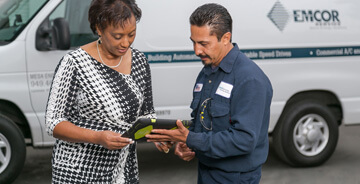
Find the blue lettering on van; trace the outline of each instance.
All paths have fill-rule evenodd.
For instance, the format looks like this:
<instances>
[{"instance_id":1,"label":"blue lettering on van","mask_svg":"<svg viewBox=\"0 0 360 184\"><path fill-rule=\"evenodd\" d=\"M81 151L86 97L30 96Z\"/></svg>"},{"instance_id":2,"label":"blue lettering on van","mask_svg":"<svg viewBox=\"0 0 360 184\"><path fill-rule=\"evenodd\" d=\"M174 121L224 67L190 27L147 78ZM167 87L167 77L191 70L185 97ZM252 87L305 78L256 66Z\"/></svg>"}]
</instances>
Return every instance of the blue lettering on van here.
<instances>
[{"instance_id":1,"label":"blue lettering on van","mask_svg":"<svg viewBox=\"0 0 360 184\"><path fill-rule=\"evenodd\" d=\"M315 22L313 21L320 22L340 22L339 16L339 12L336 10L314 10L316 11L310 10L293 10L294 21L297 22Z\"/></svg>"},{"instance_id":2,"label":"blue lettering on van","mask_svg":"<svg viewBox=\"0 0 360 184\"><path fill-rule=\"evenodd\" d=\"M172 52L168 51L170 52L144 52L145 55L150 63L155 63L174 62L185 62L200 61L200 57L196 56L194 51L176 51Z\"/></svg>"},{"instance_id":3,"label":"blue lettering on van","mask_svg":"<svg viewBox=\"0 0 360 184\"><path fill-rule=\"evenodd\" d=\"M292 19L296 23L313 23L316 27L320 28L324 27L325 28L330 26L335 27L335 26L340 28L341 24L339 11L335 9L325 9L321 10L317 9L313 10L309 9L294 9L290 11L279 1L277 1L270 10L267 16L280 31L284 31L284 30L288 23Z\"/></svg>"},{"instance_id":4,"label":"blue lettering on van","mask_svg":"<svg viewBox=\"0 0 360 184\"><path fill-rule=\"evenodd\" d=\"M348 46L344 47L327 47L305 48L282 48L260 49L240 49L244 54L251 59L256 60L279 59L303 58L318 57L324 57L347 56L360 56L360 46ZM143 52L148 59L149 63L163 63L186 62L200 62L199 56L198 58L193 51L171 51L167 52Z\"/></svg>"},{"instance_id":5,"label":"blue lettering on van","mask_svg":"<svg viewBox=\"0 0 360 184\"><path fill-rule=\"evenodd\" d=\"M284 58L282 59L291 58L297 58L320 57L324 57L347 56L360 56L360 46L351 46L349 47L332 47L310 48L286 48L264 49L243 49L242 51L245 55L251 59L257 60L270 59L279 59Z\"/></svg>"}]
</instances>

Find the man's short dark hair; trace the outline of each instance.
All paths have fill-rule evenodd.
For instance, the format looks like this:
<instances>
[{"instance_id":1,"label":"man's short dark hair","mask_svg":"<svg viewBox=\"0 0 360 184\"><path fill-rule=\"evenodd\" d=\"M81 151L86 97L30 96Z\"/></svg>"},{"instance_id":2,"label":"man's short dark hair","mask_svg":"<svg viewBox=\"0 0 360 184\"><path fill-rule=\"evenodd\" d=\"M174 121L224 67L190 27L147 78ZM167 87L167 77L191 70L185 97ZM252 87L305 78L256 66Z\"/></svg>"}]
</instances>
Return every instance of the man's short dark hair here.
<instances>
[{"instance_id":1,"label":"man's short dark hair","mask_svg":"<svg viewBox=\"0 0 360 184\"><path fill-rule=\"evenodd\" d=\"M142 13L140 8L136 4L135 0L93 0L90 6L88 15L88 19L90 23L90 27L96 35L96 28L97 26L100 30L104 30L107 26L111 25L115 26L120 25L122 28L127 20L128 21L133 15L138 23L140 20Z\"/></svg>"},{"instance_id":2,"label":"man's short dark hair","mask_svg":"<svg viewBox=\"0 0 360 184\"><path fill-rule=\"evenodd\" d=\"M205 4L199 7L194 11L190 17L190 23L191 25L195 25L199 27L206 25L210 26L211 31L210 34L215 34L217 37L219 41L220 41L223 35L228 32L232 33L232 19L226 8L218 4L212 3L208 3L210 4Z\"/></svg>"}]
</instances>

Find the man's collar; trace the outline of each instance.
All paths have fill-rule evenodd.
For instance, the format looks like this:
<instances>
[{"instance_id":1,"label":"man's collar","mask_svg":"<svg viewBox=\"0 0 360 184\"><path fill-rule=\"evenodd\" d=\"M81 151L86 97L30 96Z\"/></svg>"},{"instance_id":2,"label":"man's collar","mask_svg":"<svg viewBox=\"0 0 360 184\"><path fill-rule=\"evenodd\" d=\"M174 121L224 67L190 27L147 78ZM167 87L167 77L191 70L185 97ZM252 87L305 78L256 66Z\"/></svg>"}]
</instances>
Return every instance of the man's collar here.
<instances>
[{"instance_id":1,"label":"man's collar","mask_svg":"<svg viewBox=\"0 0 360 184\"><path fill-rule=\"evenodd\" d=\"M220 68L225 72L228 73L230 73L233 67L233 65L238 55L239 49L236 43L233 43L233 47L222 60L219 65L217 69L213 70L216 71ZM209 75L212 71L212 70L211 66L207 66L206 68L205 66L205 71L204 71L206 75Z\"/></svg>"}]
</instances>

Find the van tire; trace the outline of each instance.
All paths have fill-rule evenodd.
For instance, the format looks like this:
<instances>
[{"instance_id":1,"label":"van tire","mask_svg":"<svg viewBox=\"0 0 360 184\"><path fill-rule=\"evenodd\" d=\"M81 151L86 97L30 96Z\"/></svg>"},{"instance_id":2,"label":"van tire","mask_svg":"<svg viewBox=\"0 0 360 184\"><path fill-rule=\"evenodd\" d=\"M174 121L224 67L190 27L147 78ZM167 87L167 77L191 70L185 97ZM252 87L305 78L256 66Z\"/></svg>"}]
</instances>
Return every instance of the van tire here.
<instances>
[{"instance_id":1,"label":"van tire","mask_svg":"<svg viewBox=\"0 0 360 184\"><path fill-rule=\"evenodd\" d=\"M312 100L305 100L296 102L287 107L279 120L279 124L274 131L273 140L275 151L281 160L293 166L300 167L316 166L320 165L329 159L335 150L338 140L338 125L336 119L329 108L324 104L318 101Z\"/></svg>"},{"instance_id":2,"label":"van tire","mask_svg":"<svg viewBox=\"0 0 360 184\"><path fill-rule=\"evenodd\" d=\"M6 160L0 160L0 183L3 184L12 183L21 172L24 165L25 160L26 156L26 146L23 134L22 133L12 120L1 114L0 115L0 154L6 158Z\"/></svg>"}]
</instances>

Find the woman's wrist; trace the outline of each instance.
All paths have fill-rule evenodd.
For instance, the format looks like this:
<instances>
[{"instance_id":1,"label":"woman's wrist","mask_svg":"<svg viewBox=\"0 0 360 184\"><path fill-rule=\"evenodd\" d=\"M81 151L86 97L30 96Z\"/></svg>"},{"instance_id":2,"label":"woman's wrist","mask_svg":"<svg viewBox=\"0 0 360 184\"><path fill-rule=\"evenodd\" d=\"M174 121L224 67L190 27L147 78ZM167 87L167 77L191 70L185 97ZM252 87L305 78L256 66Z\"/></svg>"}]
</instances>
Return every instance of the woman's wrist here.
<instances>
[{"instance_id":1,"label":"woman's wrist","mask_svg":"<svg viewBox=\"0 0 360 184\"><path fill-rule=\"evenodd\" d=\"M101 141L100 140L101 134L100 136L101 132L102 131L92 131L91 136L89 138L89 142L93 144L100 144Z\"/></svg>"}]
</instances>

